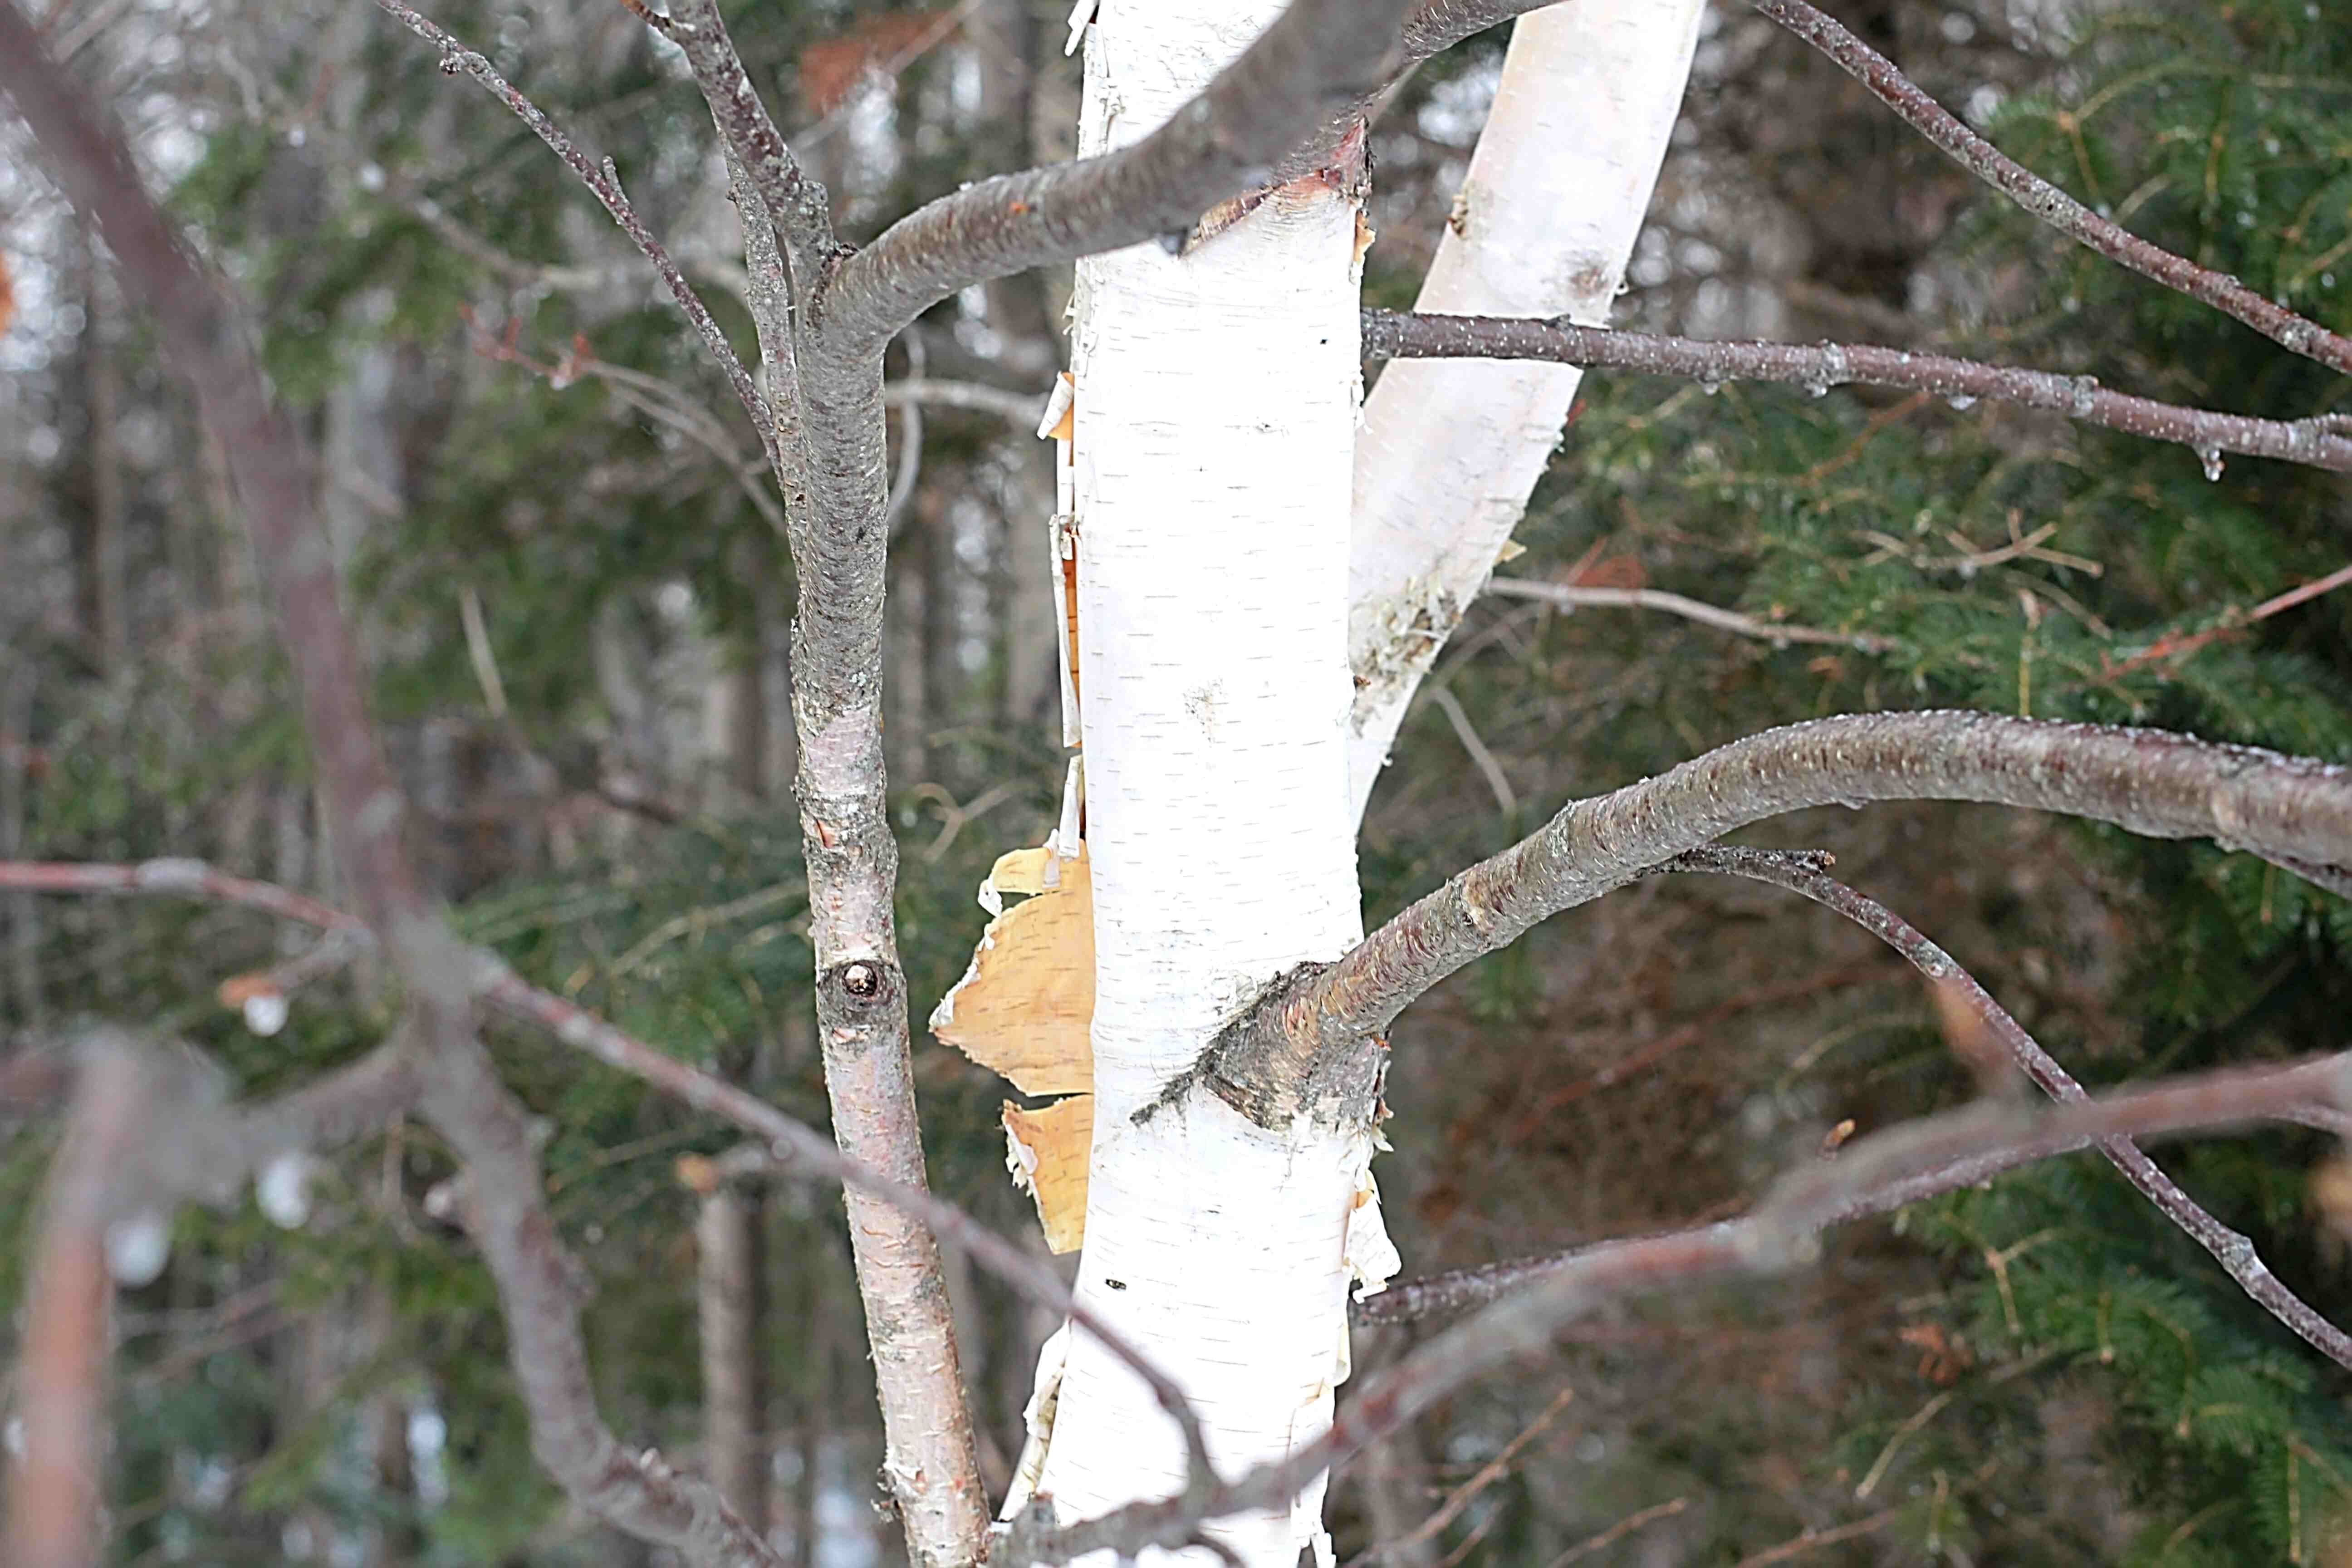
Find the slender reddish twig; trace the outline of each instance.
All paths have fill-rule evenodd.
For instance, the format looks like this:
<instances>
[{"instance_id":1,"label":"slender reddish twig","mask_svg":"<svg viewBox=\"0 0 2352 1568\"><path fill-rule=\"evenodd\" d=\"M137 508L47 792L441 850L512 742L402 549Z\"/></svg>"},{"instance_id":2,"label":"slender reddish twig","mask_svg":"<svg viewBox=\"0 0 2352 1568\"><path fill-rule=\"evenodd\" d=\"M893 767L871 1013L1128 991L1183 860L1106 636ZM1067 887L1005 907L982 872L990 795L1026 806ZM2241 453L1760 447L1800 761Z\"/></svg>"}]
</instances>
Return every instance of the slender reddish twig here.
<instances>
[{"instance_id":1,"label":"slender reddish twig","mask_svg":"<svg viewBox=\"0 0 2352 1568\"><path fill-rule=\"evenodd\" d=\"M2264 600L2247 611L2225 611L2216 625L2196 633L2163 637L2146 649L2102 671L2102 679L2112 679L2155 662L2181 658L2216 640L2352 583L2352 564Z\"/></svg>"}]
</instances>

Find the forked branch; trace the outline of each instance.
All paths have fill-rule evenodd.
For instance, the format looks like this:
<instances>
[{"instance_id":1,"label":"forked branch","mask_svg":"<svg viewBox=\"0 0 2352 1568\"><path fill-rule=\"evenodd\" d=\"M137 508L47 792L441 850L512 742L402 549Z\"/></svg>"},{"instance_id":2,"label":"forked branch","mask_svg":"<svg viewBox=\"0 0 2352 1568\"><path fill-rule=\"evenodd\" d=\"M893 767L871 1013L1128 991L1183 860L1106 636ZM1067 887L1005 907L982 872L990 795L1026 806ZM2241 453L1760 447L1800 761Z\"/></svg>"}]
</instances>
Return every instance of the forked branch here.
<instances>
[{"instance_id":1,"label":"forked branch","mask_svg":"<svg viewBox=\"0 0 2352 1568\"><path fill-rule=\"evenodd\" d=\"M1185 232L1208 207L1268 179L1289 153L1382 85L1398 59L1395 41L1411 0L1294 0L1282 16L1201 94L1143 140L1115 153L984 181L921 207L842 264L829 298L816 305L821 329L845 341L876 350L924 310L961 289L1010 274Z\"/></svg>"}]
</instances>

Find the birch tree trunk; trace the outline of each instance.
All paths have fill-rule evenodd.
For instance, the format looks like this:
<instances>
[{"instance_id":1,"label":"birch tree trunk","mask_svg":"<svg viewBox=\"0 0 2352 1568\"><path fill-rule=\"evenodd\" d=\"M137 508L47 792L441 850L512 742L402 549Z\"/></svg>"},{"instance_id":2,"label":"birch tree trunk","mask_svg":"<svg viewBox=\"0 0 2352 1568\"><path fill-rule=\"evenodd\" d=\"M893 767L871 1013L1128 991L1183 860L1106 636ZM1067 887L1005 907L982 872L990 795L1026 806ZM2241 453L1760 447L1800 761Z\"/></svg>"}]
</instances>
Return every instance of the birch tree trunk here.
<instances>
[{"instance_id":1,"label":"birch tree trunk","mask_svg":"<svg viewBox=\"0 0 2352 1568\"><path fill-rule=\"evenodd\" d=\"M1223 1019L1285 968L1339 955L1361 932L1347 780L1346 575L1349 475L1358 399L1358 194L1311 177L1272 193L1245 220L1181 256L1150 244L1080 262L1074 343L1081 705L1098 967L1093 1035L1097 1105L1079 1298L1142 1343L1195 1401L1216 1466L1228 1476L1307 1444L1325 1429L1344 1366L1347 1233L1370 1144L1365 1128L1300 1123L1268 1131L1197 1089L1139 1123L1135 1115L1197 1060ZM1082 154L1136 142L1197 90L1281 10L1279 0L1106 0L1087 40ZM1176 1430L1132 1373L1079 1332L1066 1364L1040 1489L1066 1522L1182 1488L1185 1457ZM1214 1532L1250 1568L1293 1568L1307 1544L1326 1562L1318 1484L1286 1514L1227 1520Z\"/></svg>"},{"instance_id":2,"label":"birch tree trunk","mask_svg":"<svg viewBox=\"0 0 2352 1568\"><path fill-rule=\"evenodd\" d=\"M1641 227L1684 92L1705 0L1580 0L1529 13L1517 21L1495 103L1415 309L1423 312L1570 317L1580 324L1604 325ZM1352 799L1360 816L1418 682L1486 579L1557 446L1582 374L1577 367L1526 362L1410 360L1391 363L1368 402L1355 467L1351 651L1359 684L1351 750Z\"/></svg>"}]
</instances>

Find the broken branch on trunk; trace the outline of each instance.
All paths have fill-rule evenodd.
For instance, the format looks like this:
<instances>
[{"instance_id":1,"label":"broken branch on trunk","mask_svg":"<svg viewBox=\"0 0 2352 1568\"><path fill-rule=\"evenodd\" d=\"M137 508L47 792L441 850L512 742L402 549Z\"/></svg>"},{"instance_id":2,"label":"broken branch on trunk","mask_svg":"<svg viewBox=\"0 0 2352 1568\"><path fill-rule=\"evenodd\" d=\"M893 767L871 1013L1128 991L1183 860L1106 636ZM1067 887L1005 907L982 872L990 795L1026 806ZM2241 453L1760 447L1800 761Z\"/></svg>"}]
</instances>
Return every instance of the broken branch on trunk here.
<instances>
[{"instance_id":1,"label":"broken branch on trunk","mask_svg":"<svg viewBox=\"0 0 2352 1568\"><path fill-rule=\"evenodd\" d=\"M1384 1031L1410 1002L1467 963L1514 941L1538 921L1623 885L1651 867L1766 817L1818 805L1905 800L1969 801L2079 816L2154 837L2209 837L2309 878L2346 879L2352 860L2352 770L2157 731L2053 722L1960 710L1848 715L1786 726L1735 742L1652 779L1566 806L1545 827L1425 895L1333 964L1285 976L1226 1027L1195 1072L1253 1117L1286 1120L1307 1105L1307 1085Z\"/></svg>"},{"instance_id":2,"label":"broken branch on trunk","mask_svg":"<svg viewBox=\"0 0 2352 1568\"><path fill-rule=\"evenodd\" d=\"M1895 65L1805 0L1750 0L1757 9L1833 61L1946 154L2034 217L2105 257L2237 320L2289 350L2344 374L2352 374L2352 342L2263 296L2236 279L2198 265L2134 235L2009 158L1906 77Z\"/></svg>"},{"instance_id":3,"label":"broken branch on trunk","mask_svg":"<svg viewBox=\"0 0 2352 1568\"><path fill-rule=\"evenodd\" d=\"M1938 945L1882 904L1825 874L1826 855L1801 856L1762 849L1712 847L1680 855L1657 868L1661 871L1702 872L1747 878L1791 890L1844 917L1881 939L1942 992L1959 1003L2037 1087L2055 1101L2078 1104L2088 1098L2085 1090L1971 974ZM2100 1142L2100 1152L2165 1217L2205 1249L2248 1296L2336 1364L2352 1369L2352 1338L2290 1290L2263 1262L2250 1238L2226 1226L2188 1194L2127 1137Z\"/></svg>"},{"instance_id":4,"label":"broken branch on trunk","mask_svg":"<svg viewBox=\"0 0 2352 1568\"><path fill-rule=\"evenodd\" d=\"M2176 405L2103 389L2094 378L1996 365L1869 344L1793 344L1758 341L1711 342L1579 325L1567 320L1430 315L1368 310L1362 313L1365 357L1540 360L1592 368L1614 368L1694 380L1709 388L1732 380L1774 382L1819 389L1848 384L1924 390L1958 402L1982 400L2046 410L2136 436L2189 446L2210 466L2223 452L2268 458L2338 471L2352 471L2352 420L2332 416L2284 422Z\"/></svg>"},{"instance_id":5,"label":"broken branch on trunk","mask_svg":"<svg viewBox=\"0 0 2352 1568\"><path fill-rule=\"evenodd\" d=\"M1559 1327L1610 1301L1715 1277L1777 1274L1816 1259L1820 1232L1996 1173L2109 1140L2221 1131L2265 1121L2295 1120L2304 1106L2344 1106L2352 1056L2337 1055L2257 1069L2232 1069L2178 1079L2074 1104L2036 1107L1985 1100L1850 1142L1833 1162L1813 1162L1785 1175L1753 1210L1738 1220L1599 1246L1555 1261L1526 1285L1423 1343L1341 1408L1323 1438L1215 1490L1204 1511L1192 1500L1173 1498L1139 1504L1057 1531L1044 1510L1017 1519L992 1564L1064 1563L1102 1548L1134 1557L1151 1546L1181 1545L1202 1521L1250 1510L1284 1507L1314 1475L1339 1465L1458 1387L1516 1355L1544 1351Z\"/></svg>"}]
</instances>

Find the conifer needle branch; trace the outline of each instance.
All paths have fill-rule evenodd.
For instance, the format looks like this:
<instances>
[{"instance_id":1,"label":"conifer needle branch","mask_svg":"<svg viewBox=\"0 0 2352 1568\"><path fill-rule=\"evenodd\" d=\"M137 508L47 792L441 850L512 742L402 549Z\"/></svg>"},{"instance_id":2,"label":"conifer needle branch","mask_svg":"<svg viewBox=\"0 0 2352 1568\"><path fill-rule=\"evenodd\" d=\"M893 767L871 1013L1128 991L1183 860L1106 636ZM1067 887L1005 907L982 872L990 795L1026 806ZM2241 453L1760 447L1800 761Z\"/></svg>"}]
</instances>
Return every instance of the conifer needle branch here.
<instances>
[{"instance_id":1,"label":"conifer needle branch","mask_svg":"<svg viewBox=\"0 0 2352 1568\"><path fill-rule=\"evenodd\" d=\"M1775 382L1817 389L1853 384L1914 389L1941 395L1959 405L1980 400L2046 410L2139 437L2189 446L2215 473L2221 452L2257 456L2339 471L2352 471L2352 426L2328 416L2285 422L2171 405L2100 388L2095 378L2001 366L1869 344L1793 344L1758 341L1713 342L1580 326L1566 320L1427 315L1369 310L1363 312L1363 351L1368 358L1526 359L1687 378L1709 387L1731 381Z\"/></svg>"},{"instance_id":2,"label":"conifer needle branch","mask_svg":"<svg viewBox=\"0 0 2352 1568\"><path fill-rule=\"evenodd\" d=\"M1806 0L1750 0L1756 8L1830 58L1949 157L2036 218L2121 265L2223 312L2296 353L2313 359L2342 374L2352 374L2352 342L2265 298L2235 279L2202 267L2131 234L2000 153L1906 77L1897 67Z\"/></svg>"},{"instance_id":3,"label":"conifer needle branch","mask_svg":"<svg viewBox=\"0 0 2352 1568\"><path fill-rule=\"evenodd\" d=\"M475 948L468 955L477 993L494 1006L699 1111L727 1121L759 1139L769 1161L797 1177L825 1179L873 1194L967 1250L974 1260L1037 1304L1067 1315L1138 1373L1182 1431L1198 1476L1212 1475L1201 1425L1181 1388L1116 1329L1085 1308L1052 1267L1006 1241L952 1202L872 1170L845 1153L832 1139L746 1091L629 1035L592 1012L524 981L489 951ZM169 858L135 863L0 862L0 890L180 897L244 908L314 926L355 951L374 946L366 924L329 905L271 883L229 875L198 859Z\"/></svg>"},{"instance_id":4,"label":"conifer needle branch","mask_svg":"<svg viewBox=\"0 0 2352 1568\"><path fill-rule=\"evenodd\" d=\"M2302 1106L2344 1104L2352 1056L2336 1055L2280 1067L2225 1070L2168 1080L2081 1102L2043 1108L1987 1100L1902 1125L1848 1144L1834 1161L1811 1163L1783 1176L1759 1205L1739 1219L1651 1237L1605 1243L1558 1260L1526 1284L1423 1342L1341 1407L1321 1439L1220 1488L1205 1500L1173 1498L1141 1503L1057 1531L1039 1517L1020 1519L990 1563L1007 1568L1067 1561L1105 1547L1133 1557L1150 1545L1179 1545L1201 1521L1251 1510L1285 1507L1314 1476L1338 1466L1460 1386L1517 1355L1542 1353L1559 1327L1613 1300L1727 1276L1780 1274L1815 1260L1823 1230L2010 1168L2115 1139L2175 1135L2294 1119Z\"/></svg>"},{"instance_id":5,"label":"conifer needle branch","mask_svg":"<svg viewBox=\"0 0 2352 1568\"><path fill-rule=\"evenodd\" d=\"M775 447L774 426L766 400L677 262L634 209L611 160L593 162L565 131L500 75L486 57L467 47L458 37L401 0L374 0L382 10L440 52L443 73L470 77L519 117L602 204L618 226L653 266L670 295L717 363L750 416L776 472L782 473Z\"/></svg>"},{"instance_id":6,"label":"conifer needle branch","mask_svg":"<svg viewBox=\"0 0 2352 1568\"><path fill-rule=\"evenodd\" d=\"M1933 984L1964 1006L2035 1085L2054 1100L2075 1105L2089 1099L2084 1089L1969 973L1929 938L1875 900L1826 875L1818 858L1750 848L1710 847L1679 856L1658 868L1663 871L1702 872L1747 878L1791 890L1848 919L1888 944ZM2101 1140L2098 1149L2168 1219L2210 1254L2246 1294L2329 1359L2352 1370L2352 1338L2290 1290L2263 1262L2250 1238L2226 1226L2189 1195L2127 1137Z\"/></svg>"}]
</instances>

